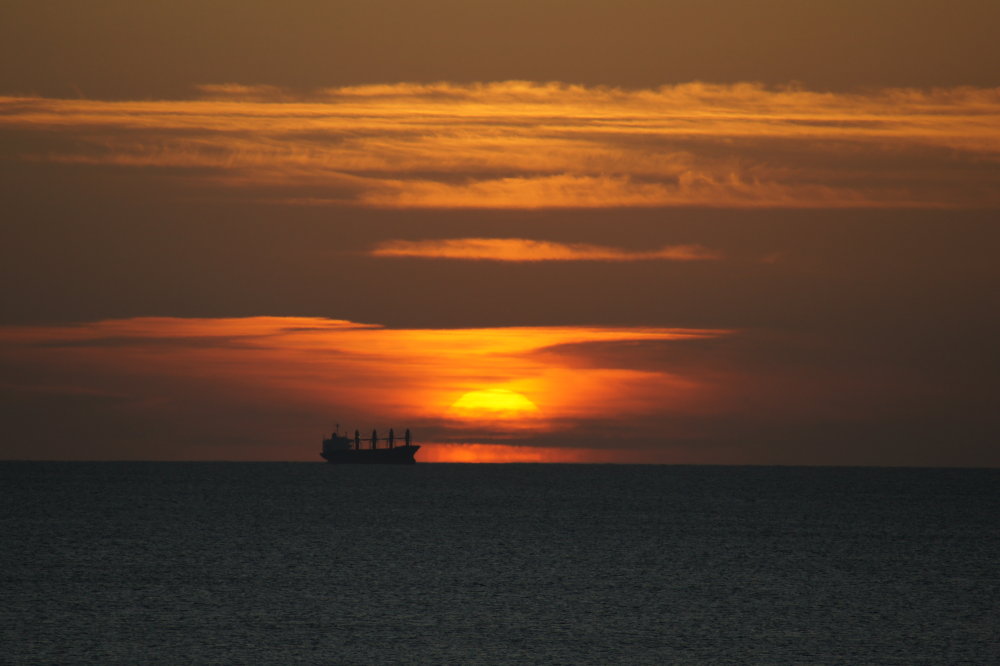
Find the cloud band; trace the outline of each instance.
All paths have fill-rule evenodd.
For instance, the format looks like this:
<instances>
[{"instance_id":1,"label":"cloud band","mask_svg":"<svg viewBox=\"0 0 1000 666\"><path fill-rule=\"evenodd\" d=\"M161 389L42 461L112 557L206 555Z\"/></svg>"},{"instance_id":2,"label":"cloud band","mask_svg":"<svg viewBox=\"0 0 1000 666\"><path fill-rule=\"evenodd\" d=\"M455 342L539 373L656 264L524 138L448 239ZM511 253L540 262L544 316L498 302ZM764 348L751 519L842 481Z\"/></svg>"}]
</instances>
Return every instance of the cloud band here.
<instances>
[{"instance_id":1,"label":"cloud band","mask_svg":"<svg viewBox=\"0 0 1000 666\"><path fill-rule=\"evenodd\" d=\"M0 131L14 131L23 138L8 159L77 164L198 170L201 183L255 189L259 196L310 205L353 205L398 208L507 208L680 206L737 207L994 207L1000 205L1000 89L881 90L864 94L821 93L796 89L768 89L755 84L711 85L696 83L633 91L554 84L508 82L489 84L380 85L330 89L303 96L267 86L203 85L200 99L165 101L112 101L0 97Z\"/></svg>"}]
</instances>

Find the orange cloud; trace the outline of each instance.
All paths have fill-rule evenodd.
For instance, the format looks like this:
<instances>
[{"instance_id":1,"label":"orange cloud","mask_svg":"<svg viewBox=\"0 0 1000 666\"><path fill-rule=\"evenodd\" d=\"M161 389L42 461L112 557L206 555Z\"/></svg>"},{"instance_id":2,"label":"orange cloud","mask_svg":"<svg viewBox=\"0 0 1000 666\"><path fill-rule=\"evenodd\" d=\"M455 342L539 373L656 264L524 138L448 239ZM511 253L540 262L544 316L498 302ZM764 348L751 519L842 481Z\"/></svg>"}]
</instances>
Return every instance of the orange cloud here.
<instances>
[{"instance_id":1,"label":"orange cloud","mask_svg":"<svg viewBox=\"0 0 1000 666\"><path fill-rule=\"evenodd\" d=\"M694 261L719 259L721 255L699 245L669 245L653 251L629 251L611 247L579 243L573 244L514 238L460 238L413 241L401 240L391 240L380 243L371 251L371 255L379 257L410 257L518 262L561 261L634 261L655 260Z\"/></svg>"},{"instance_id":2,"label":"orange cloud","mask_svg":"<svg viewBox=\"0 0 1000 666\"><path fill-rule=\"evenodd\" d=\"M301 427L299 420L324 430L340 417L347 428L412 427L423 439L445 443L492 440L494 444L516 441L528 435L556 432L598 413L607 418L623 418L660 409L665 400L677 407L694 399L702 389L694 379L656 370L581 362L569 350L593 343L672 341L719 337L726 331L625 327L522 327L479 329L391 329L336 320L292 317L257 317L242 319L137 318L67 326L0 327L0 359L24 368L36 380L1 388L28 397L48 396L68 400L107 400L119 419L140 418L155 425L185 423L215 433L225 441L268 414L274 415L270 443Z\"/></svg>"},{"instance_id":3,"label":"orange cloud","mask_svg":"<svg viewBox=\"0 0 1000 666\"><path fill-rule=\"evenodd\" d=\"M345 431L411 427L422 447L422 461L854 464L865 461L898 464L994 464L996 417L983 381L970 381L963 367L941 366L926 377L914 372L909 349L894 355L880 343L858 355L859 331L781 334L771 332L588 326L457 329L396 329L317 318L255 317L243 319L142 318L67 325L0 327L0 363L7 369L0 390L8 436L3 456L15 459L141 459L318 460L320 438L338 422ZM969 443L955 449L955 428L970 434ZM915 445L938 450L913 459Z\"/></svg>"},{"instance_id":4,"label":"orange cloud","mask_svg":"<svg viewBox=\"0 0 1000 666\"><path fill-rule=\"evenodd\" d=\"M162 166L211 171L199 174L199 187L272 187L269 196L299 204L354 205L400 208L713 206L800 207L1000 206L1000 89L880 90L864 94L820 93L792 88L773 90L755 84L715 85L693 83L648 90L627 90L511 81L487 84L393 84L336 88L301 96L274 87L227 84L203 86L200 99L173 101L111 101L0 97L0 128L25 134L13 158L87 165ZM31 149L30 133L38 133L37 148Z\"/></svg>"}]
</instances>

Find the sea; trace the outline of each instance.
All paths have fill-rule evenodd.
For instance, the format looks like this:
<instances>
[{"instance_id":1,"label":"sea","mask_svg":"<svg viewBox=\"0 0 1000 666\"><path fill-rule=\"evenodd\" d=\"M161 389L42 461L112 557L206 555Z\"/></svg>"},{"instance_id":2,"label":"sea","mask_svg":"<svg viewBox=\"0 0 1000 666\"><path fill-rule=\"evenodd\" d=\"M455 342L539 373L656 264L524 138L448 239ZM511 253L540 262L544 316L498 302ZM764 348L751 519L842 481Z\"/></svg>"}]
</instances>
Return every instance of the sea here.
<instances>
[{"instance_id":1,"label":"sea","mask_svg":"<svg viewBox=\"0 0 1000 666\"><path fill-rule=\"evenodd\" d=\"M411 466L340 466L318 463L6 462L0 473L0 664L1000 664L1000 470L940 469L517 464L419 464Z\"/></svg>"}]
</instances>

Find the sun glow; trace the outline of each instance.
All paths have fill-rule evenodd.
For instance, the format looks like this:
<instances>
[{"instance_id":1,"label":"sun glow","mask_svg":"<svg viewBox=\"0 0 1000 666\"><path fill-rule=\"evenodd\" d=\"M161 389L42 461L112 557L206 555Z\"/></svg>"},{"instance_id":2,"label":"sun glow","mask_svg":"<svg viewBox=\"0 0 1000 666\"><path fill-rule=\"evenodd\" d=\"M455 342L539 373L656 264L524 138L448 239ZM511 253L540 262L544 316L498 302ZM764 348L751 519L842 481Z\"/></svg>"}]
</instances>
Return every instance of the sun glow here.
<instances>
[{"instance_id":1,"label":"sun glow","mask_svg":"<svg viewBox=\"0 0 1000 666\"><path fill-rule=\"evenodd\" d=\"M486 444L435 444L427 447L420 452L421 462L466 463L544 463L595 462L594 458L598 456L594 451L566 448Z\"/></svg>"},{"instance_id":2,"label":"sun glow","mask_svg":"<svg viewBox=\"0 0 1000 666\"><path fill-rule=\"evenodd\" d=\"M372 427L410 427L421 446L420 460L450 462L590 462L622 460L623 452L616 448L603 459L593 452L568 448L576 428L593 420L641 419L660 412L667 403L675 412L698 409L711 394L711 387L663 366L603 367L607 365L640 365L642 349L732 334L724 330L609 327L509 327L474 329L393 329L350 321L289 317L258 317L242 319L133 318L62 326L0 326L0 344L13 348L20 363L28 359L44 368L71 368L74 373L49 385L42 380L30 390L41 395L126 407L162 420L172 419L177 405L211 404L213 413L241 414L256 413L259 432L249 430L241 439L308 441L310 431L320 432L345 414L351 427L370 433ZM204 448L181 450L165 439L160 457L282 456L288 453ZM228 441L231 423L201 427L200 442ZM142 400L128 401L138 377L147 382ZM307 415L307 425L288 425L288 409ZM311 446L301 449L304 460L315 456Z\"/></svg>"},{"instance_id":3,"label":"sun glow","mask_svg":"<svg viewBox=\"0 0 1000 666\"><path fill-rule=\"evenodd\" d=\"M505 420L531 418L540 416L540 409L530 400L522 394L508 389L498 388L493 388L467 392L452 404L447 412L450 417L462 420Z\"/></svg>"}]
</instances>

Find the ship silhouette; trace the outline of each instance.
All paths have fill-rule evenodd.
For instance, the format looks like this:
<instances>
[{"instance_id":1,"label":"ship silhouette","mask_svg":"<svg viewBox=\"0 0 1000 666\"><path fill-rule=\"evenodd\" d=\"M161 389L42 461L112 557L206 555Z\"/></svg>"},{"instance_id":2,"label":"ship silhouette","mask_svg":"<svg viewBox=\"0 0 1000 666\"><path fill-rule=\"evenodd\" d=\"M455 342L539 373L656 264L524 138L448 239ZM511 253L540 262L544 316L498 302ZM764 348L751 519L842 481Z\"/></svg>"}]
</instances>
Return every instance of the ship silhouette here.
<instances>
[{"instance_id":1,"label":"ship silhouette","mask_svg":"<svg viewBox=\"0 0 1000 666\"><path fill-rule=\"evenodd\" d=\"M413 444L409 428L405 432L402 446L396 446L394 431L390 428L388 437L380 439L374 429L371 438L365 441L366 446L362 448L362 441L359 430L355 430L353 439L347 436L339 435L339 425L329 438L323 439L323 447L320 455L329 463L340 464L415 464L414 456L421 446ZM379 449L378 442L386 442L385 446Z\"/></svg>"}]
</instances>

